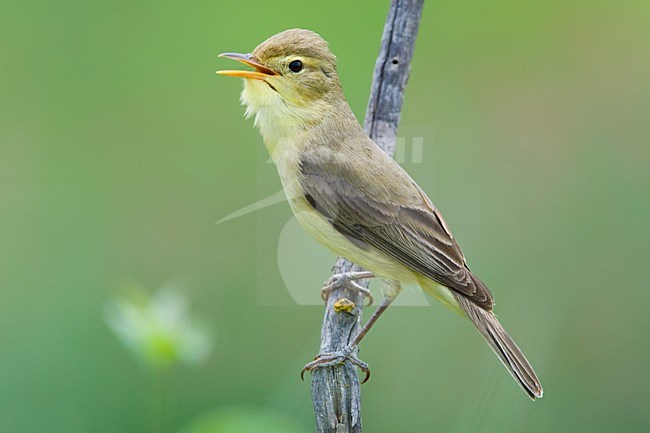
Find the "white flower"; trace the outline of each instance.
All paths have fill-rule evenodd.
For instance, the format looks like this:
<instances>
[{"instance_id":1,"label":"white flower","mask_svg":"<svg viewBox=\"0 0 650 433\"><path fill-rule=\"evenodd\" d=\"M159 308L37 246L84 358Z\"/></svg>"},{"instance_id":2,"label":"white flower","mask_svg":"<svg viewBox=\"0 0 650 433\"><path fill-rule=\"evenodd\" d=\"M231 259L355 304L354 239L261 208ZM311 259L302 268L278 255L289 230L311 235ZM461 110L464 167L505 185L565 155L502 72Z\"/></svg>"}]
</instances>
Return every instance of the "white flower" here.
<instances>
[{"instance_id":1,"label":"white flower","mask_svg":"<svg viewBox=\"0 0 650 433\"><path fill-rule=\"evenodd\" d=\"M211 349L210 340L205 328L193 322L188 306L187 299L177 291L169 289L162 289L151 295L147 295L142 289L133 290L128 297L118 298L112 301L105 311L106 322L126 347L132 351L148 366L154 368L168 368L179 362L195 364L206 359Z\"/></svg>"}]
</instances>

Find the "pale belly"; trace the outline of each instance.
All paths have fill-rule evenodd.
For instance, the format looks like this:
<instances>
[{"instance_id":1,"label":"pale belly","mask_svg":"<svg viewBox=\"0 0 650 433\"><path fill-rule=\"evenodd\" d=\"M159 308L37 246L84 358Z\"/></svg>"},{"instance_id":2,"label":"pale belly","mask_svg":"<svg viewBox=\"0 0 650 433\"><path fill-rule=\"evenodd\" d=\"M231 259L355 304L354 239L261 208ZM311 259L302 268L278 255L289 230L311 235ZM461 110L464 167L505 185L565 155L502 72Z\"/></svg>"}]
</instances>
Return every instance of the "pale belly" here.
<instances>
[{"instance_id":1,"label":"pale belly","mask_svg":"<svg viewBox=\"0 0 650 433\"><path fill-rule=\"evenodd\" d=\"M408 283L417 283L417 277L415 273L397 261L371 246L367 249L360 248L337 231L327 220L314 210L304 198L297 198L289 201L296 217L304 229L317 240L338 255L343 257L383 278Z\"/></svg>"}]
</instances>

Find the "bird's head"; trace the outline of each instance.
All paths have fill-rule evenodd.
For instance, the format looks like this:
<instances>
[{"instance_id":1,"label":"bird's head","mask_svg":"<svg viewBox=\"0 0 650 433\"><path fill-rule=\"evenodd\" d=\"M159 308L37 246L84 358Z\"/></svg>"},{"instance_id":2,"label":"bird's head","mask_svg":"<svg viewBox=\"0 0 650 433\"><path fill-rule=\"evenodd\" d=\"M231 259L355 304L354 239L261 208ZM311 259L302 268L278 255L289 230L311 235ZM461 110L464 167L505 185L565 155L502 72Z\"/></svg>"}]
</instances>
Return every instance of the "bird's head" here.
<instances>
[{"instance_id":1,"label":"bird's head","mask_svg":"<svg viewBox=\"0 0 650 433\"><path fill-rule=\"evenodd\" d=\"M291 29L272 36L258 46L250 54L224 53L219 56L236 60L253 68L255 70L221 70L216 73L223 75L244 78L244 89L240 98L247 108L247 115L255 115L256 122L264 135L265 123L273 123L275 128L283 126L288 128L309 126L321 120L329 113L338 109L341 102L345 102L336 69L336 58L329 48L327 42L314 32L301 29Z\"/></svg>"}]
</instances>

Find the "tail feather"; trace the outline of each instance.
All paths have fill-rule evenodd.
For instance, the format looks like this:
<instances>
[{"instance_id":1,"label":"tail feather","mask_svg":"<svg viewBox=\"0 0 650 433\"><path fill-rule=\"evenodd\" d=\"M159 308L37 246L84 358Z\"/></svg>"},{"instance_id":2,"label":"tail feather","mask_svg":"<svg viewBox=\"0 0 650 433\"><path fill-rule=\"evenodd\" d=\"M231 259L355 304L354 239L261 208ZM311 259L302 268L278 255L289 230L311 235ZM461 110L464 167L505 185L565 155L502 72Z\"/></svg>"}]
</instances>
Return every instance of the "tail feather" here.
<instances>
[{"instance_id":1,"label":"tail feather","mask_svg":"<svg viewBox=\"0 0 650 433\"><path fill-rule=\"evenodd\" d=\"M482 308L471 301L462 295L453 293L460 306L467 316L474 324L484 338L516 381L532 400L543 397L543 390L541 384L532 367L516 344L510 337L493 313Z\"/></svg>"}]
</instances>

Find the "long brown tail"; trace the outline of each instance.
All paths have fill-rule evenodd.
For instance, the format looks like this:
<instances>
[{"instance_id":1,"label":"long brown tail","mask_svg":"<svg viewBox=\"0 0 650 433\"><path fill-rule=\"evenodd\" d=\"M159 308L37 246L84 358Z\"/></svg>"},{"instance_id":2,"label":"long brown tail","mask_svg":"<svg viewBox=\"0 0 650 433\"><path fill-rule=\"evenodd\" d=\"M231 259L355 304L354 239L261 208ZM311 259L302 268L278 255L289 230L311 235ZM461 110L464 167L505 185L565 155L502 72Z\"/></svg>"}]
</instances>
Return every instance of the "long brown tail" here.
<instances>
[{"instance_id":1,"label":"long brown tail","mask_svg":"<svg viewBox=\"0 0 650 433\"><path fill-rule=\"evenodd\" d=\"M464 296L453 293L456 299L464 311L513 377L531 399L541 398L543 394L543 390L541 384L532 367L517 345L510 337L493 313L478 306Z\"/></svg>"}]
</instances>

